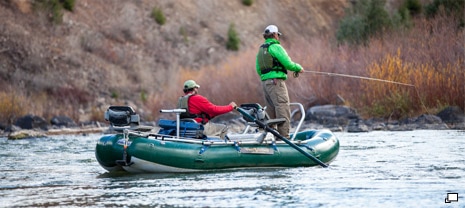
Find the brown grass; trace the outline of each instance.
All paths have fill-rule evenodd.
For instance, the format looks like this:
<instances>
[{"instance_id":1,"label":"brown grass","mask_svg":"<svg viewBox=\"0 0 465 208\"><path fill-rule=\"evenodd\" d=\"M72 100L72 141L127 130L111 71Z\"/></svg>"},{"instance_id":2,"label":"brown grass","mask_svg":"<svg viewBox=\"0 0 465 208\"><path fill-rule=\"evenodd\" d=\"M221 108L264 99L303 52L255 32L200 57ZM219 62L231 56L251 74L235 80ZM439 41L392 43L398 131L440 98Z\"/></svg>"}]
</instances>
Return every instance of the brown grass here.
<instances>
[{"instance_id":1,"label":"brown grass","mask_svg":"<svg viewBox=\"0 0 465 208\"><path fill-rule=\"evenodd\" d=\"M411 29L393 32L378 39L372 39L369 46L365 47L336 46L332 37L317 37L305 40L294 37L282 40L282 44L287 50L290 56L295 62L299 63L308 71L320 71L354 75L404 83L414 85L413 87L383 82L371 81L334 76L325 76L308 73L303 74L297 79L290 76L287 82L291 102L301 102L307 107L319 104L337 104L337 94L345 98L346 104L355 108L365 117L403 118L425 113L434 114L446 106L453 105L464 108L465 93L464 88L465 78L464 74L465 62L463 56L464 50L461 39L464 35L463 28L457 28L457 22L451 17L443 15L431 20L417 19ZM199 70L181 69L176 79L174 87L168 87L167 95L156 98L165 106L175 107L176 99L182 94L181 89L182 83L188 79L195 79L201 86L201 93L210 99L214 104L225 105L232 101L243 103L257 102L264 105L263 97L258 76L255 71L255 58L256 48L249 48L217 65L205 67ZM157 109L162 106L153 107Z\"/></svg>"},{"instance_id":2,"label":"brown grass","mask_svg":"<svg viewBox=\"0 0 465 208\"><path fill-rule=\"evenodd\" d=\"M60 88L48 93L43 92L41 93L24 94L21 90L15 89L11 89L0 92L0 123L11 124L18 118L25 115L30 114L41 116L50 121L55 116L60 115L64 115L68 116L77 122L79 119L80 110L90 102L90 98L88 95L81 91L70 88L62 89ZM103 117L103 112L100 117Z\"/></svg>"},{"instance_id":3,"label":"brown grass","mask_svg":"<svg viewBox=\"0 0 465 208\"><path fill-rule=\"evenodd\" d=\"M226 105L233 101L238 104L245 103L254 103L262 101L262 94L260 90L257 90L259 86L258 76L255 71L255 66L250 64L255 61L255 50L249 49L244 52L229 58L223 63L213 66L208 66L198 70L189 69L183 68L179 69L179 72L175 72L173 77L161 92L154 93L149 95L146 106L151 110L154 119L158 118L160 109L176 108L178 98L183 95L182 87L185 81L191 79L201 86L198 93L208 98L213 103L217 105ZM167 117L165 114L163 117Z\"/></svg>"},{"instance_id":4,"label":"brown grass","mask_svg":"<svg viewBox=\"0 0 465 208\"><path fill-rule=\"evenodd\" d=\"M8 124L12 124L16 118L20 115L24 115L26 113L26 109L24 105L26 102L26 98L23 96L10 91L6 91L8 92L0 92L0 123Z\"/></svg>"},{"instance_id":5,"label":"brown grass","mask_svg":"<svg viewBox=\"0 0 465 208\"><path fill-rule=\"evenodd\" d=\"M291 102L301 102L307 107L319 104L336 104L338 94L342 96L348 105L358 110L361 115L369 117L399 118L427 113L436 113L446 106L458 106L465 109L465 66L463 37L465 36L463 28L457 27L457 20L445 15L440 16L429 20L421 18L415 20L412 28L386 34L381 38L372 39L368 47L352 47L347 45L337 46L333 37L329 35L315 36L310 39L283 36L282 44L295 62L300 63L308 72L295 79L290 75L287 83ZM182 84L189 79L193 79L201 86L200 93L218 105L225 105L234 100L237 104L248 103L258 103L265 105L258 75L255 71L255 55L261 42L250 48L241 47L241 51L231 57L224 57L224 61L218 64L201 67L183 68L171 70L148 71L140 74L142 85L156 86L143 79L156 83L162 87L139 87L144 93L144 99L127 101L124 97L104 101L112 105L135 104L145 120L155 120L160 117L159 109L175 108L178 97L182 95ZM3 89L0 93L0 122L10 123L16 118L25 114L32 114L42 116L48 119L56 115L66 115L78 121L83 109L91 109L90 119L102 119L104 107L94 108L96 98L82 91L71 88L59 88L47 91L27 94L18 89ZM414 88L388 83L334 76L324 76L311 73L309 71L322 71L368 77L412 84ZM111 50L102 57L115 64L126 62ZM88 51L94 52L94 48L89 48Z\"/></svg>"}]
</instances>

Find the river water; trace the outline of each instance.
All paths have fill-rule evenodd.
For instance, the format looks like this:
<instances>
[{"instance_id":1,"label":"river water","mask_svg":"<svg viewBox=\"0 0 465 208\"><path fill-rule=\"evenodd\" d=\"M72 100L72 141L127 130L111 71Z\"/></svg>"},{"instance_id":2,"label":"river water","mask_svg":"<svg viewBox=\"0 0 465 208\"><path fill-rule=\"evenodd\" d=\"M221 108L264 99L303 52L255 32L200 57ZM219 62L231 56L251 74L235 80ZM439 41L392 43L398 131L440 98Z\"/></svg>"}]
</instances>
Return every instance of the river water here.
<instances>
[{"instance_id":1,"label":"river water","mask_svg":"<svg viewBox=\"0 0 465 208\"><path fill-rule=\"evenodd\" d=\"M341 149L339 155L329 168L312 167L306 168L281 168L217 171L202 173L178 174L141 174L109 173L99 166L94 154L95 145L101 135L75 136L56 136L45 138L18 140L0 139L0 207L190 207L375 207L465 207L465 132L450 130L438 131L424 130L394 132L380 131L365 133L353 133L335 132L341 143ZM459 201L444 203L447 196L452 200L455 196Z\"/></svg>"}]
</instances>

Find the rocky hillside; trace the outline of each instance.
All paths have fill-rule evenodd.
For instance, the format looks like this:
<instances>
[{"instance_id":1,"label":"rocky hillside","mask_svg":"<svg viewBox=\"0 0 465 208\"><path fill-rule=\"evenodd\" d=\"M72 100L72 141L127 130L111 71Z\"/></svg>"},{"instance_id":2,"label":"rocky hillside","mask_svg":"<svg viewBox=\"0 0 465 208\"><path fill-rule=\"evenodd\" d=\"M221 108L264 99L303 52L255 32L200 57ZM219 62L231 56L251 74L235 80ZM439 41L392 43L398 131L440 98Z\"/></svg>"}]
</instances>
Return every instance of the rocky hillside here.
<instances>
[{"instance_id":1,"label":"rocky hillside","mask_svg":"<svg viewBox=\"0 0 465 208\"><path fill-rule=\"evenodd\" d=\"M76 0L73 11L61 10L63 15L59 23L52 21L53 14L46 4L53 1L25 0L1 0L0 8L0 89L24 95L28 97L42 95L48 99L52 97L76 102L82 105L93 105L97 102L108 103L108 99L115 96L130 100L136 91L151 93L156 92L168 84L170 76L181 68L195 70L208 65L213 65L247 48L254 47L262 41L261 32L267 24L276 24L285 35L291 39L298 36L309 37L324 33L332 34L338 19L342 16L345 8L348 4L348 0L319 0L315 1L301 0L255 0L251 6L244 5L241 0L185 0L181 1L163 0L136 0L132 1L114 0ZM240 39L240 47L238 52L227 50L225 46L227 41L228 29L233 25ZM160 25L151 16L153 8L159 8L166 18L166 24ZM32 110L34 105L29 103L27 107Z\"/></svg>"}]
</instances>

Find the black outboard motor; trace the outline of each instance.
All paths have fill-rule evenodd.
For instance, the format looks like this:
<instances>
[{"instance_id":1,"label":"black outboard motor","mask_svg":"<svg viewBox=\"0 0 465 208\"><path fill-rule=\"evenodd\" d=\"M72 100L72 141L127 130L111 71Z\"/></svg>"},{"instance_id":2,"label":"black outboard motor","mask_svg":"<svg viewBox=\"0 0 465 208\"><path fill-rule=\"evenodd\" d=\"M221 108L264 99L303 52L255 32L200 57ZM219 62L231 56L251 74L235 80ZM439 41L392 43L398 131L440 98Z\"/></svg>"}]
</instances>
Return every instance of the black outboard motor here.
<instances>
[{"instance_id":1,"label":"black outboard motor","mask_svg":"<svg viewBox=\"0 0 465 208\"><path fill-rule=\"evenodd\" d=\"M110 122L110 128L113 130L118 131L122 131L125 129L132 129L137 127L140 123L140 115L136 114L133 108L129 106L110 106L107 110L104 115L105 120Z\"/></svg>"}]
</instances>

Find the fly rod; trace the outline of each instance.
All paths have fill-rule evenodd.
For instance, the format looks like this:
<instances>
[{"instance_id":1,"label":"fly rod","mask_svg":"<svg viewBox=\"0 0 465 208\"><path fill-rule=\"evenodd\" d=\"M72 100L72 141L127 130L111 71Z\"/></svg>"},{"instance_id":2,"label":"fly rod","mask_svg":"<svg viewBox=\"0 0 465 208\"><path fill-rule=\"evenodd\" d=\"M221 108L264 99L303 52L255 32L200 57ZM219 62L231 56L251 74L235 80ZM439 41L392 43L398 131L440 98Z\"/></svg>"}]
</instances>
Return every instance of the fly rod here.
<instances>
[{"instance_id":1,"label":"fly rod","mask_svg":"<svg viewBox=\"0 0 465 208\"><path fill-rule=\"evenodd\" d=\"M336 73L328 72L310 71L306 70L305 69L304 73L308 73L321 74L329 76L335 76L352 78L369 80L376 81L385 82L389 83L402 85L406 86L415 87L415 85L404 83L387 80L380 79L376 78L367 77L352 75Z\"/></svg>"},{"instance_id":2,"label":"fly rod","mask_svg":"<svg viewBox=\"0 0 465 208\"><path fill-rule=\"evenodd\" d=\"M405 83L388 80L381 79L368 77L352 75L338 73L328 72L324 72L308 70L305 70L304 73L310 73L323 75L330 76L335 76L351 78L368 80L375 81L383 82L388 83L401 85L405 86L412 87L414 88L419 99L421 103L421 104L427 113L429 114L429 113L426 107L421 99L419 92L416 86L412 84ZM294 75L294 77L298 77L299 75L299 73L295 72Z\"/></svg>"}]
</instances>

